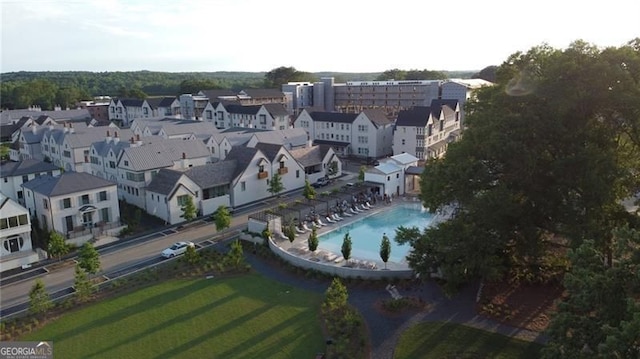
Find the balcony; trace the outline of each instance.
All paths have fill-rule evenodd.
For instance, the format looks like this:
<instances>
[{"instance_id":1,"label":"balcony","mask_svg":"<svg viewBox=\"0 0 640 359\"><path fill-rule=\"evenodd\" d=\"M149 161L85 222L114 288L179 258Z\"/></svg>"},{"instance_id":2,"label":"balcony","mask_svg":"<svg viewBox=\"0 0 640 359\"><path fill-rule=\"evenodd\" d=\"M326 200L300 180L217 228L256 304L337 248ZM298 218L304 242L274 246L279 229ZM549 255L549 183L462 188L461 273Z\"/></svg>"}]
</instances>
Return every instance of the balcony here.
<instances>
[{"instance_id":1,"label":"balcony","mask_svg":"<svg viewBox=\"0 0 640 359\"><path fill-rule=\"evenodd\" d=\"M425 135L423 134L419 134L417 135L416 136L416 140L423 140L425 139Z\"/></svg>"},{"instance_id":2,"label":"balcony","mask_svg":"<svg viewBox=\"0 0 640 359\"><path fill-rule=\"evenodd\" d=\"M288 173L288 169L287 167L283 167L278 169L278 173L279 175L283 175Z\"/></svg>"},{"instance_id":3,"label":"balcony","mask_svg":"<svg viewBox=\"0 0 640 359\"><path fill-rule=\"evenodd\" d=\"M262 172L258 172L257 176L259 180L260 179L264 179L268 177L268 172L264 171Z\"/></svg>"}]
</instances>

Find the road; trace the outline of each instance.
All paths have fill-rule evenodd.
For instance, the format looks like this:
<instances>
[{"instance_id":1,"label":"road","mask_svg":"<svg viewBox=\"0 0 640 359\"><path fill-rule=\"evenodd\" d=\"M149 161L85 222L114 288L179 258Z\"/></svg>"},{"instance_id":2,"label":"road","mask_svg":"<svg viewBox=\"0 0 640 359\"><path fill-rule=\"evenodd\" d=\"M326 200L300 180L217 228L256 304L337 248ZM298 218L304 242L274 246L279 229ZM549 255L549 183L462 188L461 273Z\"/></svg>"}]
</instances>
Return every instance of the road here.
<instances>
[{"instance_id":1,"label":"road","mask_svg":"<svg viewBox=\"0 0 640 359\"><path fill-rule=\"evenodd\" d=\"M212 239L216 234L215 224L209 222L198 221L181 230L174 228L161 229L157 232L140 238L99 249L101 265L101 274L109 278L114 278L132 270L132 268L139 269L157 263L162 260L160 253L174 242L181 241L191 241L197 244ZM69 265L21 280L12 280L13 278L3 278L0 287L0 317L28 308L28 294L36 278L42 279L48 292L54 298L60 295L67 294L74 281L74 265ZM282 198L274 198L260 202L235 213L232 219L231 228L225 232L244 229L248 220L248 214L272 206L284 200L299 196L302 190L298 190L288 194ZM346 182L354 180L352 173L332 185L324 188L330 189L341 186ZM50 268L53 266L49 265L44 268Z\"/></svg>"}]
</instances>

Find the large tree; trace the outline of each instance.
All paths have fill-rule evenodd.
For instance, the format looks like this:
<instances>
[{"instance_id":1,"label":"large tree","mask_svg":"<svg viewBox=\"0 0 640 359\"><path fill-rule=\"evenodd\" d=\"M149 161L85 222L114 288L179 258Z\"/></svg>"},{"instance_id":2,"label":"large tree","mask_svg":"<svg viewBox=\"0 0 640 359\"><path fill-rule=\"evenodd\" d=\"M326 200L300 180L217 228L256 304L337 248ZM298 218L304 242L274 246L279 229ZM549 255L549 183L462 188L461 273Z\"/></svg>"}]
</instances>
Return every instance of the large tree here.
<instances>
[{"instance_id":1,"label":"large tree","mask_svg":"<svg viewBox=\"0 0 640 359\"><path fill-rule=\"evenodd\" d=\"M196 218L197 214L197 209L194 203L193 198L189 195L187 195L181 207L182 214L179 216L185 219L184 220L188 222Z\"/></svg>"},{"instance_id":2,"label":"large tree","mask_svg":"<svg viewBox=\"0 0 640 359\"><path fill-rule=\"evenodd\" d=\"M29 293L29 312L33 314L40 315L45 314L53 305L47 292L42 279L38 278L35 281Z\"/></svg>"},{"instance_id":3,"label":"large tree","mask_svg":"<svg viewBox=\"0 0 640 359\"><path fill-rule=\"evenodd\" d=\"M267 190L269 192L273 195L277 195L285 189L284 185L282 181L282 177L277 173L274 173L270 181L269 182Z\"/></svg>"},{"instance_id":4,"label":"large tree","mask_svg":"<svg viewBox=\"0 0 640 359\"><path fill-rule=\"evenodd\" d=\"M47 251L49 256L54 257L59 261L61 257L69 253L70 247L63 236L63 235L55 231L50 231L49 238L47 246Z\"/></svg>"},{"instance_id":5,"label":"large tree","mask_svg":"<svg viewBox=\"0 0 640 359\"><path fill-rule=\"evenodd\" d=\"M637 301L640 291L640 232L625 227L614 231L614 265L609 265L606 254L598 250L593 240L586 241L575 250L571 250L569 255L572 265L564 280L566 295L564 299L558 306L558 312L553 318L548 331L549 341L542 354L545 359L566 358L640 358L640 305Z\"/></svg>"},{"instance_id":6,"label":"large tree","mask_svg":"<svg viewBox=\"0 0 640 359\"><path fill-rule=\"evenodd\" d=\"M380 247L380 256L385 265L385 269L391 253L391 246L390 241L386 233L384 233L382 239Z\"/></svg>"},{"instance_id":7,"label":"large tree","mask_svg":"<svg viewBox=\"0 0 640 359\"><path fill-rule=\"evenodd\" d=\"M268 88L276 88L280 89L282 85L289 82L298 81L316 81L315 76L310 73L296 70L295 67L287 67L284 66L273 69L265 74L264 86Z\"/></svg>"},{"instance_id":8,"label":"large tree","mask_svg":"<svg viewBox=\"0 0 640 359\"><path fill-rule=\"evenodd\" d=\"M311 200L315 198L316 196L316 192L314 188L311 185L308 180L305 179L305 185L303 189L303 195L306 199Z\"/></svg>"},{"instance_id":9,"label":"large tree","mask_svg":"<svg viewBox=\"0 0 640 359\"><path fill-rule=\"evenodd\" d=\"M221 231L225 229L230 227L231 221L231 214L226 206L221 205L212 215L215 222L216 228L217 231Z\"/></svg>"},{"instance_id":10,"label":"large tree","mask_svg":"<svg viewBox=\"0 0 640 359\"><path fill-rule=\"evenodd\" d=\"M577 41L564 51L544 46L536 47L525 53L514 54L497 70L497 85L479 90L476 101L467 102L467 127L461 140L450 145L445 158L429 160L421 179L421 197L425 206L433 211L448 210L452 217L422 232L405 228L398 230L396 240L410 243L414 249L408 256L409 263L418 272L426 274L438 268L453 287L475 277L500 278L516 265L536 270L551 238L563 238L570 247L577 247L584 238L599 238L597 245L605 254L610 252L611 229L627 219L626 213L618 203L637 188L637 170L640 140L640 49L636 45L601 50Z\"/></svg>"},{"instance_id":11,"label":"large tree","mask_svg":"<svg viewBox=\"0 0 640 359\"><path fill-rule=\"evenodd\" d=\"M81 248L78 257L78 265L88 273L92 274L96 274L100 269L100 258L99 254L93 245L89 242L85 242Z\"/></svg>"},{"instance_id":12,"label":"large tree","mask_svg":"<svg viewBox=\"0 0 640 359\"><path fill-rule=\"evenodd\" d=\"M352 246L352 240L349 234L349 232L348 232L344 234L343 242L341 248L341 252L345 260L349 260L351 256Z\"/></svg>"}]
</instances>

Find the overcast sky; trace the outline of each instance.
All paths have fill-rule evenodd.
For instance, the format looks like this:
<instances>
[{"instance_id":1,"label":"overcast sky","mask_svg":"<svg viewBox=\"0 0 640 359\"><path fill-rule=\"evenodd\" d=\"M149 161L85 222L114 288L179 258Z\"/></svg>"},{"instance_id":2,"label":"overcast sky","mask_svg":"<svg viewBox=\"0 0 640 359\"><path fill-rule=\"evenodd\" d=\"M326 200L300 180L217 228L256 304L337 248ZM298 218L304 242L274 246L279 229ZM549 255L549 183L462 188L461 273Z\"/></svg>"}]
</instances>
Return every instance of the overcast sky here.
<instances>
[{"instance_id":1,"label":"overcast sky","mask_svg":"<svg viewBox=\"0 0 640 359\"><path fill-rule=\"evenodd\" d=\"M478 70L490 65L500 65L509 55L545 43L557 48L566 48L573 41L581 39L598 46L620 46L640 35L640 0L579 1L561 0L516 1L480 0L437 1L421 0L366 1L354 0L36 0L1 0L1 72L23 71L125 71L144 70L177 72L200 71L267 71L280 66L292 66L302 71L380 72L390 68L441 70Z\"/></svg>"}]
</instances>

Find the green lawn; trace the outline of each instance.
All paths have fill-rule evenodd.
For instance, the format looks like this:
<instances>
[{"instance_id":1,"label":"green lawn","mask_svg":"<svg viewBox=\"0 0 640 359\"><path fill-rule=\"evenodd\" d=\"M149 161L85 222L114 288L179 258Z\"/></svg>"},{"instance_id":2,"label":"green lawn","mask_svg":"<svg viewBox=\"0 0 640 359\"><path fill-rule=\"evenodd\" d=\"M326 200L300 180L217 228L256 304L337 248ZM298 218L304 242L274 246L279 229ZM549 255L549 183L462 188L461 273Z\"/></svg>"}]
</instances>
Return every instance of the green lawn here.
<instances>
[{"instance_id":1,"label":"green lawn","mask_svg":"<svg viewBox=\"0 0 640 359\"><path fill-rule=\"evenodd\" d=\"M284 358L313 358L315 353L324 351L324 340L318 316L321 296L268 280L258 275L248 275L226 279L172 280L125 295L100 302L83 309L70 313L21 339L26 340L53 340L55 358Z\"/></svg>"},{"instance_id":2,"label":"green lawn","mask_svg":"<svg viewBox=\"0 0 640 359\"><path fill-rule=\"evenodd\" d=\"M426 359L430 358L439 359L455 358L460 359L478 359L483 358L500 359L525 358L537 359L540 355L541 345L523 341L461 325L446 323L422 323L412 327L402 334L395 352L395 359Z\"/></svg>"}]
</instances>

